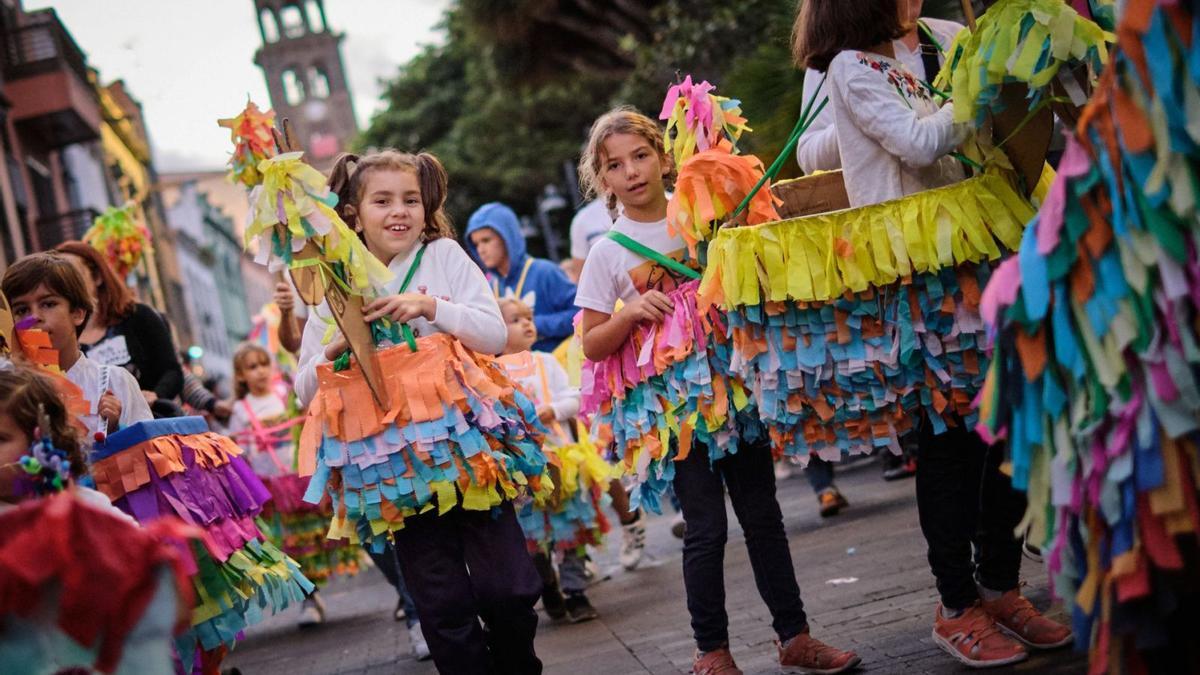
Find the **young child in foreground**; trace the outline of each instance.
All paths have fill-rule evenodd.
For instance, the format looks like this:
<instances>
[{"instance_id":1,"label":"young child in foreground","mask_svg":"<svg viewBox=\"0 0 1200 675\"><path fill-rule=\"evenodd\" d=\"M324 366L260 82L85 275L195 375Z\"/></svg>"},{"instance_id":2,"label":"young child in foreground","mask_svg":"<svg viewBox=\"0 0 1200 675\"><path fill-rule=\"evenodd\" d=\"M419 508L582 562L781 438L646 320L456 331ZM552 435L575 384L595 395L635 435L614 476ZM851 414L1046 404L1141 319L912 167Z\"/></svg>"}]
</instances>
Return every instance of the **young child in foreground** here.
<instances>
[{"instance_id":1,"label":"young child in foreground","mask_svg":"<svg viewBox=\"0 0 1200 675\"><path fill-rule=\"evenodd\" d=\"M686 459L676 462L673 485L686 521L683 560L684 585L697 649L692 671L699 675L740 673L729 649L729 623L725 608L724 551L727 538L726 489L743 530L757 587L772 616L778 639L778 660L784 672L839 673L860 663L858 655L828 646L810 636L775 489L772 455L769 444L740 442L737 452L710 464L707 449L694 446ZM670 157L664 152L662 132L654 121L630 109L616 109L595 121L580 167L581 181L589 194L604 195L611 206L619 202L624 211L612 228L662 256L683 260L688 256L685 241L668 230L665 181L673 175ZM586 358L599 362L619 350L640 322L660 322L674 309L667 294L683 282L669 268L608 238L596 242L584 264L575 301L582 310L583 347ZM620 310L614 310L618 300L625 304Z\"/></svg>"},{"instance_id":2,"label":"young child in foreground","mask_svg":"<svg viewBox=\"0 0 1200 675\"><path fill-rule=\"evenodd\" d=\"M136 422L152 419L152 414L135 378L124 368L99 365L85 356L79 347L78 338L87 322L93 306L87 287L76 266L61 253L37 253L19 259L5 271L0 287L9 301L15 319L48 333L52 348L57 351L58 367L70 381L80 388L90 407L89 413L82 418L88 434L82 440L86 452L94 441Z\"/></svg>"}]
</instances>

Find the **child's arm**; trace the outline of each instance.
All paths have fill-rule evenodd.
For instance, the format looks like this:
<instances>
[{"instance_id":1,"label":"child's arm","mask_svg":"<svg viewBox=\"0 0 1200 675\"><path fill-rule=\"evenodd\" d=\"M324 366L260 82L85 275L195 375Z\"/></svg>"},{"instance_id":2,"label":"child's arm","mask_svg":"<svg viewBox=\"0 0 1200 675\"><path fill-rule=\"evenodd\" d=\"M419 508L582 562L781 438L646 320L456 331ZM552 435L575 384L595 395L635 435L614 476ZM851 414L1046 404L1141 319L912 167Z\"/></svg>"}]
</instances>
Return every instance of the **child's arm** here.
<instances>
[{"instance_id":1,"label":"child's arm","mask_svg":"<svg viewBox=\"0 0 1200 675\"><path fill-rule=\"evenodd\" d=\"M600 361L616 352L628 338L635 326L642 321L661 322L666 314L673 311L673 305L666 295L658 291L650 290L612 314L608 314L584 307L582 318L582 345L584 354L589 360Z\"/></svg>"},{"instance_id":2,"label":"child's arm","mask_svg":"<svg viewBox=\"0 0 1200 675\"><path fill-rule=\"evenodd\" d=\"M878 73L853 61L850 54L843 52L831 66L831 78L841 77L845 103L844 108L853 124L881 145L885 150L910 167L921 168L932 165L963 142L967 135L967 126L953 123L953 103L947 103L937 113L923 117L907 106L901 94Z\"/></svg>"},{"instance_id":3,"label":"child's arm","mask_svg":"<svg viewBox=\"0 0 1200 675\"><path fill-rule=\"evenodd\" d=\"M110 365L110 386L113 393L119 400L119 426L124 427L140 421L152 420L153 416L137 381L132 374L123 368ZM115 420L109 419L110 428Z\"/></svg>"},{"instance_id":4,"label":"child's arm","mask_svg":"<svg viewBox=\"0 0 1200 675\"><path fill-rule=\"evenodd\" d=\"M439 273L446 277L451 289L451 300L434 298L435 309L430 321L434 327L459 339L467 348L480 353L496 355L503 351L507 340L507 329L492 289L488 284L482 271L458 244L449 239L432 242L429 247L438 247L438 255L432 260L427 260L424 264L434 263L439 266Z\"/></svg>"},{"instance_id":5,"label":"child's arm","mask_svg":"<svg viewBox=\"0 0 1200 675\"><path fill-rule=\"evenodd\" d=\"M550 311L534 312L534 322L539 338L549 338L564 339L573 334L573 320L577 311L575 304L576 287L563 270L551 263L546 263L552 268L547 274L549 281L544 284L542 291L551 295Z\"/></svg>"},{"instance_id":6,"label":"child's arm","mask_svg":"<svg viewBox=\"0 0 1200 675\"><path fill-rule=\"evenodd\" d=\"M837 141L836 129L833 123L834 114L828 103L815 118L797 143L796 154L798 163L804 173L810 174L816 171L840 169L841 163ZM828 84L822 84L824 78L823 74L810 68L805 71L802 105L807 105L812 100L811 112L817 110L828 91ZM818 98L813 100L814 93Z\"/></svg>"},{"instance_id":7,"label":"child's arm","mask_svg":"<svg viewBox=\"0 0 1200 675\"><path fill-rule=\"evenodd\" d=\"M578 414L580 406L580 389L570 386L568 374L554 357L547 353L541 352L534 355L540 359L547 378L547 382L551 397L548 403L553 409L555 419L559 421L567 421L573 418Z\"/></svg>"},{"instance_id":8,"label":"child's arm","mask_svg":"<svg viewBox=\"0 0 1200 675\"><path fill-rule=\"evenodd\" d=\"M303 331L294 388L302 407L307 407L317 392L317 378L316 369L320 364L332 360L327 356L326 345L322 345L325 323L322 319L328 312L312 309ZM346 343L339 331L329 346L335 349L340 343L341 351L345 349Z\"/></svg>"}]
</instances>

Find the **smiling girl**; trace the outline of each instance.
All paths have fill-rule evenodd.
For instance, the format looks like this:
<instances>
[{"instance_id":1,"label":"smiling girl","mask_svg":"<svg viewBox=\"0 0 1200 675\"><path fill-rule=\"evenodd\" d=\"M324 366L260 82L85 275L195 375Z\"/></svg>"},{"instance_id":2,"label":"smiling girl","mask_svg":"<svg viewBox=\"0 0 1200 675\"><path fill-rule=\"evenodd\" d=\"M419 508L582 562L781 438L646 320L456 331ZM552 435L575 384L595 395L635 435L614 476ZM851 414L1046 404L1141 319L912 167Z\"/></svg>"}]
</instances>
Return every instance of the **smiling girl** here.
<instances>
[{"instance_id":1,"label":"smiling girl","mask_svg":"<svg viewBox=\"0 0 1200 675\"><path fill-rule=\"evenodd\" d=\"M386 318L396 324L407 324L418 337L446 332L469 350L493 356L505 348L508 331L494 296L482 272L455 240L445 209L448 176L437 158L425 153L415 155L389 150L364 156L342 155L330 175L330 188L338 195L339 215L360 236L370 253L390 268L395 277L363 308L367 323ZM542 669L533 647L537 616L533 609L542 583L526 551L524 538L511 503L506 498L487 510L436 501L460 495L443 493L418 505L437 504L438 509L403 515L402 528L392 534L401 570L415 601L425 637L439 671L464 674L493 672L536 673ZM295 391L306 406L318 393L318 367L346 352L346 342L340 335L327 345L321 344L330 313L324 303L314 311L321 320L306 322ZM397 454L409 455L388 438L410 435L402 422L383 434L390 453L382 462ZM428 455L434 443L406 445ZM425 480L423 472L405 483ZM458 482L458 491L476 486ZM393 371L384 377L403 377ZM378 346L389 346L386 337Z\"/></svg>"}]
</instances>

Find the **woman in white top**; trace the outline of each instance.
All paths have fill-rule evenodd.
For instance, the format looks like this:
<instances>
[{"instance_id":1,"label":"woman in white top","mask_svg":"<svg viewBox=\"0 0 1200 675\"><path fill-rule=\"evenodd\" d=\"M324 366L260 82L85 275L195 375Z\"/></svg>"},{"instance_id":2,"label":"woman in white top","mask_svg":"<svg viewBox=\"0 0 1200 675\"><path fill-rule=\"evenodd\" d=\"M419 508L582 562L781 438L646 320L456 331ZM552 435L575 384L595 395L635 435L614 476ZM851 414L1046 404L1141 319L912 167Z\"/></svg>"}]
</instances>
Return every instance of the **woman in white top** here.
<instances>
[{"instance_id":1,"label":"woman in white top","mask_svg":"<svg viewBox=\"0 0 1200 675\"><path fill-rule=\"evenodd\" d=\"M965 174L949 154L965 139L969 129L953 122L952 103L943 104L897 56L896 41L910 30L908 0L806 0L796 21L794 50L797 64L826 73L838 150L851 207L859 207L900 198L961 180ZM997 666L1026 659L1025 647L1050 648L1070 642L1070 630L1040 615L1019 592L1021 546L1012 534L1024 510L1024 499L999 470L1003 452L990 450L960 419L956 427L936 436L929 431L930 423L921 424L917 490L919 519L929 547L929 559L941 599L935 613L932 640L956 658L973 667Z\"/></svg>"},{"instance_id":2,"label":"woman in white top","mask_svg":"<svg viewBox=\"0 0 1200 675\"><path fill-rule=\"evenodd\" d=\"M933 18L919 18L925 0L907 0L908 31L893 42L894 57L912 72L920 76L929 84L933 81L937 69L944 62L946 51L957 35L964 27L956 22ZM842 168L834 122L834 110L827 105L816 116L805 133L798 141L796 150L797 162L805 173L836 170ZM802 101L815 100L814 110L830 92L824 73L809 67L805 72Z\"/></svg>"},{"instance_id":3,"label":"woman in white top","mask_svg":"<svg viewBox=\"0 0 1200 675\"><path fill-rule=\"evenodd\" d=\"M953 122L953 103L942 104L896 56L896 41L908 32L906 0L872 0L859 3L817 2L803 7L798 23L805 22L806 15L825 25L820 28L802 28L797 32L794 53L799 64L825 74L836 144L851 207L870 205L956 182L965 177L956 160L948 156L966 137L968 128ZM860 25L864 15L872 15L876 25ZM886 21L878 17L892 13L893 8L898 14Z\"/></svg>"}]
</instances>

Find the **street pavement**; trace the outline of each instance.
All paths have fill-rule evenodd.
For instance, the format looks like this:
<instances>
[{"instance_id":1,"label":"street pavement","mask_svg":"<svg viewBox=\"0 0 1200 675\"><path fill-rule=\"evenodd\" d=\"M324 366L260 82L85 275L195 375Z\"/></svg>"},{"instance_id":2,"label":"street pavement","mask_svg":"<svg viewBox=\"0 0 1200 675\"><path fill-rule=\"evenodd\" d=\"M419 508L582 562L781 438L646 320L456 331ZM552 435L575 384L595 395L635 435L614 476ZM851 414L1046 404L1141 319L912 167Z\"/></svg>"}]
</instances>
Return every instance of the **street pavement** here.
<instances>
[{"instance_id":1,"label":"street pavement","mask_svg":"<svg viewBox=\"0 0 1200 675\"><path fill-rule=\"evenodd\" d=\"M852 505L833 519L820 519L815 499L800 469L777 485L792 553L813 635L834 645L855 650L863 658L862 673L960 673L968 671L934 645L930 637L936 597L916 513L913 481L884 482L873 459L838 467L838 484ZM601 619L578 625L552 622L541 613L537 649L548 675L609 675L689 672L694 649L683 592L680 542L669 533L670 515L652 517L648 524L647 563L630 573L615 564L619 533L612 533L606 548L595 556L606 578L592 586L588 593ZM246 675L368 674L430 675L436 672L431 663L412 660L405 624L391 619L397 595L375 569L353 579L333 581L322 593L330 610L326 625L301 631L295 626L298 610L293 608L252 628L226 662ZM726 550L726 581L731 647L739 666L748 674L778 672L769 613L757 594L740 530L730 511L731 532ZM1087 660L1068 649L1036 655L1018 666L989 672L1083 673ZM1026 596L1056 619L1066 618L1059 603L1051 606L1043 568L1026 559L1023 570Z\"/></svg>"}]
</instances>

